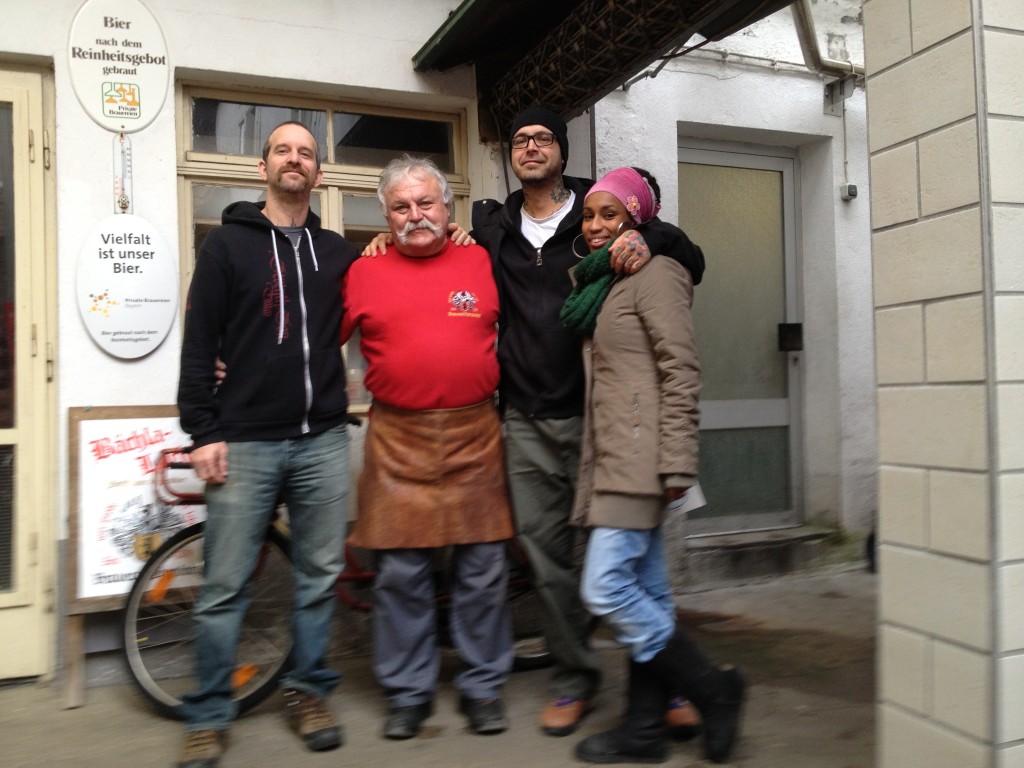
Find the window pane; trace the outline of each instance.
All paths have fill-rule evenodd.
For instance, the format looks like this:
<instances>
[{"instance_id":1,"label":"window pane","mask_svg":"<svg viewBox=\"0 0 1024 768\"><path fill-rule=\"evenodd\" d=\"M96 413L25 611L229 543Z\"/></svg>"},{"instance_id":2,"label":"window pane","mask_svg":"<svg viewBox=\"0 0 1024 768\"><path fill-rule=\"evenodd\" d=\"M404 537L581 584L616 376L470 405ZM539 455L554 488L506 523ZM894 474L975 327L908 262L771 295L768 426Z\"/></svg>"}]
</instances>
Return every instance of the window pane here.
<instances>
[{"instance_id":1,"label":"window pane","mask_svg":"<svg viewBox=\"0 0 1024 768\"><path fill-rule=\"evenodd\" d=\"M377 197L345 194L343 198L343 207L344 237L354 244L362 246L368 243L376 234L387 230L387 225Z\"/></svg>"},{"instance_id":2,"label":"window pane","mask_svg":"<svg viewBox=\"0 0 1024 768\"><path fill-rule=\"evenodd\" d=\"M335 148L334 162L362 166L381 167L396 156L406 153L418 156L429 156L442 171L450 172L454 171L453 148L453 128L450 122L375 115L334 112L333 117Z\"/></svg>"},{"instance_id":3,"label":"window pane","mask_svg":"<svg viewBox=\"0 0 1024 768\"><path fill-rule=\"evenodd\" d=\"M700 431L700 483L707 500L707 506L689 513L694 520L713 516L784 512L791 509L789 436L787 427L769 427Z\"/></svg>"},{"instance_id":4,"label":"window pane","mask_svg":"<svg viewBox=\"0 0 1024 768\"><path fill-rule=\"evenodd\" d=\"M259 202L265 200L265 189L261 187L228 186L196 183L192 185L194 248L197 255L200 244L212 228L221 224L222 214L225 208L232 203L241 201ZM321 216L321 194L313 193L310 200L310 208L316 215Z\"/></svg>"},{"instance_id":5,"label":"window pane","mask_svg":"<svg viewBox=\"0 0 1024 768\"><path fill-rule=\"evenodd\" d=\"M321 161L326 147L326 112L322 110L313 110L226 101L204 98L194 98L192 102L192 133L193 149L203 152L259 157L262 153L263 145L272 130L283 121L296 121L302 123L311 131L321 149Z\"/></svg>"},{"instance_id":6,"label":"window pane","mask_svg":"<svg viewBox=\"0 0 1024 768\"><path fill-rule=\"evenodd\" d=\"M680 226L709 254L714 254L713 266L697 291L693 309L694 324L701 352L702 400L784 398L788 396L787 357L777 349L777 326L786 321L785 290L785 253L783 227L782 175L779 171L686 163L679 163L680 190L693 190L693 194L680 194Z\"/></svg>"}]
</instances>

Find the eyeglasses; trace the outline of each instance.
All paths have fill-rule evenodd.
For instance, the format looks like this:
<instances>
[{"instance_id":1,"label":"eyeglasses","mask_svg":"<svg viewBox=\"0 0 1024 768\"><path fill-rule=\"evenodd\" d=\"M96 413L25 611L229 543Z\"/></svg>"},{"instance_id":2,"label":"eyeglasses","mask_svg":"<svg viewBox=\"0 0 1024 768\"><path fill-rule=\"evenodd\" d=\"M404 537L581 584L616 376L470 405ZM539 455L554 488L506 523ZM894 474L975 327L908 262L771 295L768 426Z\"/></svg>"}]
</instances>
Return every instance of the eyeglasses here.
<instances>
[{"instance_id":1,"label":"eyeglasses","mask_svg":"<svg viewBox=\"0 0 1024 768\"><path fill-rule=\"evenodd\" d=\"M537 147L546 147L552 145L556 139L552 133L542 132L534 134L519 134L513 137L511 144L512 148L517 149L525 149L528 145L531 139Z\"/></svg>"}]
</instances>

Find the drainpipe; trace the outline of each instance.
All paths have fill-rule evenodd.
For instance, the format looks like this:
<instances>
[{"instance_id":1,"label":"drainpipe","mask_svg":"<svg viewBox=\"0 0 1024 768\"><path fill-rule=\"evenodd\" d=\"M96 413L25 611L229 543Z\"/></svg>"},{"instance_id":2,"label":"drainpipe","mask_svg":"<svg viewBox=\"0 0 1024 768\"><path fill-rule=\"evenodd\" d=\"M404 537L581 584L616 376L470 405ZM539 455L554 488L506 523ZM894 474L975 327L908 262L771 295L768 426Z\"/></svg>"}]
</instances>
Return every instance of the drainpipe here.
<instances>
[{"instance_id":1,"label":"drainpipe","mask_svg":"<svg viewBox=\"0 0 1024 768\"><path fill-rule=\"evenodd\" d=\"M864 66L845 61L823 58L819 49L811 8L810 0L795 0L791 7L806 66L810 69L821 74L841 78L851 74L863 77L865 73Z\"/></svg>"}]
</instances>

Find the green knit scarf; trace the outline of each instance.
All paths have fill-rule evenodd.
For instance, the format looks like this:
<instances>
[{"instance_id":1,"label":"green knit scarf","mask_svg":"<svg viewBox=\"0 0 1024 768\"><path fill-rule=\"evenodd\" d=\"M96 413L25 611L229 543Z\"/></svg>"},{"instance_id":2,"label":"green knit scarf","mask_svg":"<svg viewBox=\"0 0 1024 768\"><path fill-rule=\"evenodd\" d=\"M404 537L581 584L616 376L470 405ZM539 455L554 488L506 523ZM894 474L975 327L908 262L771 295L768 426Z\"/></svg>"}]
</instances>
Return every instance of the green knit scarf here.
<instances>
[{"instance_id":1,"label":"green knit scarf","mask_svg":"<svg viewBox=\"0 0 1024 768\"><path fill-rule=\"evenodd\" d=\"M610 249L611 241L607 245L583 258L573 269L575 286L566 300L560 313L560 317L564 325L583 336L592 336L599 311L617 276L611 266Z\"/></svg>"}]
</instances>

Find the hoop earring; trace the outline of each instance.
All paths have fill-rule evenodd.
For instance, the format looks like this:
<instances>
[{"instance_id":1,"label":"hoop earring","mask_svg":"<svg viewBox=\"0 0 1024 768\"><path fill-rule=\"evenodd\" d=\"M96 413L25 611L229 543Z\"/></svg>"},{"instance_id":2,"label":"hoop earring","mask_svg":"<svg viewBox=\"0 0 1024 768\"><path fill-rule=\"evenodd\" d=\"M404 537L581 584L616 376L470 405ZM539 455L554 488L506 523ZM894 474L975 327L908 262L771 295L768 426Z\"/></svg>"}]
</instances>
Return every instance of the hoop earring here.
<instances>
[{"instance_id":1,"label":"hoop earring","mask_svg":"<svg viewBox=\"0 0 1024 768\"><path fill-rule=\"evenodd\" d=\"M573 241L572 240L571 249L573 253L577 259L581 259L585 258L586 254L580 255L577 251L575 246L577 239L584 237L580 232Z\"/></svg>"}]
</instances>

